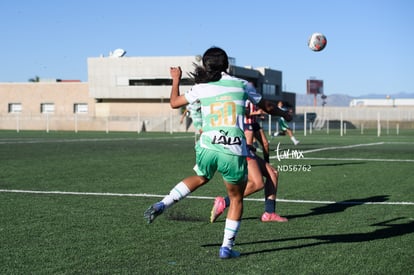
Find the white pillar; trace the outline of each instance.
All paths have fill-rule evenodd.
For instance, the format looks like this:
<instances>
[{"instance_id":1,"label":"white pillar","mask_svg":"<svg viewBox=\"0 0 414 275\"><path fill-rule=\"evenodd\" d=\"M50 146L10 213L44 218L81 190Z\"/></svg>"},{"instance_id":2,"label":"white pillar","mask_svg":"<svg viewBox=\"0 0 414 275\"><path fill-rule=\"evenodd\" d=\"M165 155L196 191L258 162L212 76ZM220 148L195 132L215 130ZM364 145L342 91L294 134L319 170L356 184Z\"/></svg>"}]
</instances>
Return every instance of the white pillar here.
<instances>
[{"instance_id":1,"label":"white pillar","mask_svg":"<svg viewBox=\"0 0 414 275\"><path fill-rule=\"evenodd\" d=\"M106 133L109 133L109 116L107 116L106 119Z\"/></svg>"},{"instance_id":2,"label":"white pillar","mask_svg":"<svg viewBox=\"0 0 414 275\"><path fill-rule=\"evenodd\" d=\"M74 116L75 131L76 134L78 131L78 122L77 113L75 113Z\"/></svg>"},{"instance_id":3,"label":"white pillar","mask_svg":"<svg viewBox=\"0 0 414 275\"><path fill-rule=\"evenodd\" d=\"M139 134L141 130L142 125L140 125L140 114L138 111L137 118L137 133Z\"/></svg>"},{"instance_id":4,"label":"white pillar","mask_svg":"<svg viewBox=\"0 0 414 275\"><path fill-rule=\"evenodd\" d=\"M268 135L271 136L272 135L271 130L271 124L272 120L271 119L271 115L268 115Z\"/></svg>"},{"instance_id":5,"label":"white pillar","mask_svg":"<svg viewBox=\"0 0 414 275\"><path fill-rule=\"evenodd\" d=\"M16 114L16 130L18 134L20 130L20 125L19 114Z\"/></svg>"},{"instance_id":6,"label":"white pillar","mask_svg":"<svg viewBox=\"0 0 414 275\"><path fill-rule=\"evenodd\" d=\"M307 124L307 114L305 111L304 116L304 136L306 136Z\"/></svg>"},{"instance_id":7,"label":"white pillar","mask_svg":"<svg viewBox=\"0 0 414 275\"><path fill-rule=\"evenodd\" d=\"M380 112L378 112L377 115L377 135L378 137L381 135L381 131L380 116Z\"/></svg>"},{"instance_id":8,"label":"white pillar","mask_svg":"<svg viewBox=\"0 0 414 275\"><path fill-rule=\"evenodd\" d=\"M49 115L50 114L46 113L46 132L49 133Z\"/></svg>"}]
</instances>

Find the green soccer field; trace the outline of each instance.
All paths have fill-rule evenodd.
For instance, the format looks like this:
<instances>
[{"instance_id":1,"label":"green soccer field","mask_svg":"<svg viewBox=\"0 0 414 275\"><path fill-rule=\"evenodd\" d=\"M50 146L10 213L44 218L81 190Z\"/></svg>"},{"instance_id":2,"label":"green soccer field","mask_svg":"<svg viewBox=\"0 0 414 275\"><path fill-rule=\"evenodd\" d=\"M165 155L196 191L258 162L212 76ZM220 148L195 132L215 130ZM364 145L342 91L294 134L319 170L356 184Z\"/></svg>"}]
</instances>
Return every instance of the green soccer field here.
<instances>
[{"instance_id":1,"label":"green soccer field","mask_svg":"<svg viewBox=\"0 0 414 275\"><path fill-rule=\"evenodd\" d=\"M287 136L270 138L271 162L280 171L277 212L290 220L286 223L261 223L260 217L264 210L263 191L246 198L243 218L235 249L242 253L241 258L226 260L218 259L218 251L222 241L225 217L220 217L215 224L208 223L214 196L226 195L219 173L212 181L169 209L151 224L145 224L142 213L151 204L161 199L180 179L193 174L194 154L194 135L190 133L159 133L25 132L0 131L0 274L414 274L414 130L408 130L377 136L377 132L366 130L363 135L356 130L350 130L343 136L331 129L329 134L315 131L311 134L295 133L301 143L294 147Z\"/></svg>"}]
</instances>

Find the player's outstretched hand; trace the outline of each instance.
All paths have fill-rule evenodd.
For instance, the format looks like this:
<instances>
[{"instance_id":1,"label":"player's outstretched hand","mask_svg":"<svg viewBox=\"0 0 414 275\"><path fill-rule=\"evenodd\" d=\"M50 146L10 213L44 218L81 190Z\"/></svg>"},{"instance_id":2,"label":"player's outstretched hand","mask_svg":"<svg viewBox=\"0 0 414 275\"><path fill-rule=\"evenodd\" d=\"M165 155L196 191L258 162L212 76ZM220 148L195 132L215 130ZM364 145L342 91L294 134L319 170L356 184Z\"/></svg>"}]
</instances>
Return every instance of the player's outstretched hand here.
<instances>
[{"instance_id":1,"label":"player's outstretched hand","mask_svg":"<svg viewBox=\"0 0 414 275\"><path fill-rule=\"evenodd\" d=\"M179 66L177 67L170 67L170 74L174 82L175 79L176 80L180 80L182 75L182 71L180 67Z\"/></svg>"}]
</instances>

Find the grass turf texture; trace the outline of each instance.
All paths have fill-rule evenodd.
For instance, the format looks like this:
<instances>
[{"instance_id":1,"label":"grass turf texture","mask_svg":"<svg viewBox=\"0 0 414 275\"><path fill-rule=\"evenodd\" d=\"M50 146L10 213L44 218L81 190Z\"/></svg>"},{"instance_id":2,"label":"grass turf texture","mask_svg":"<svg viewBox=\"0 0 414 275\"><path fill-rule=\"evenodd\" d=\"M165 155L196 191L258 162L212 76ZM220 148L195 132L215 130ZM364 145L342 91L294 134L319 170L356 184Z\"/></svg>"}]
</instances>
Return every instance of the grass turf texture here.
<instances>
[{"instance_id":1,"label":"grass turf texture","mask_svg":"<svg viewBox=\"0 0 414 275\"><path fill-rule=\"evenodd\" d=\"M208 199L225 193L219 174L208 184L192 194L207 199L187 198L171 208L149 225L143 222L143 211L160 198L156 197L92 195L97 193L144 194L164 195L185 176L192 175L194 136L190 134L132 133L114 133L22 132L0 131L0 189L75 192L88 192L93 194L40 194L0 192L0 274L242 274L412 274L414 270L414 220L412 204L369 204L365 202L414 202L413 188L414 131L401 131L399 135L376 136L376 132L367 130L363 135L356 131L349 131L342 138L334 130L329 133L315 132L305 137L299 131L296 135L302 143L294 148L287 137L270 138L271 150L280 142L280 148L301 150L305 158L278 161L272 151L272 165L309 165L312 171L280 172L277 213L290 218L288 223L261 223L259 219L264 207L262 201L247 199L240 232L235 247L243 254L239 259L221 260L217 256L223 235L224 217L220 217L214 225L208 222L213 199ZM249 198L262 199L264 193L260 192ZM344 148L355 144L371 144L366 146ZM320 203L305 203L295 200L312 200Z\"/></svg>"}]
</instances>

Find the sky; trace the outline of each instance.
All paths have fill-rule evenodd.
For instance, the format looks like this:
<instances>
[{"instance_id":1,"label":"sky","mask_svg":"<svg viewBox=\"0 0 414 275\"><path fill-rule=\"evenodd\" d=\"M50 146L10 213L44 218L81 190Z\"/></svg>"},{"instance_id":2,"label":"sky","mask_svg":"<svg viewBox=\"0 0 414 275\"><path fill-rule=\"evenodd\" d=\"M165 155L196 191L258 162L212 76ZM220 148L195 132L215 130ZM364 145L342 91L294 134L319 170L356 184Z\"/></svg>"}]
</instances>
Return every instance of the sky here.
<instances>
[{"instance_id":1,"label":"sky","mask_svg":"<svg viewBox=\"0 0 414 275\"><path fill-rule=\"evenodd\" d=\"M149 1L129 0L40 0L1 0L0 8L0 82L25 82L37 76L43 79L75 79L88 82L87 58L108 54L118 48L125 49L127 57L144 56L186 56L203 54L205 50L212 46L222 47L230 56L236 58L236 66L266 67L283 72L283 91L306 94L306 80L312 78L324 80L324 94L344 94L352 96L377 94L414 93L414 0L344 0L340 1L322 0L317 1L299 0L211 0L207 1L187 0L153 0ZM328 39L327 47L322 52L313 52L307 46L308 37L314 32L322 32Z\"/></svg>"}]
</instances>

